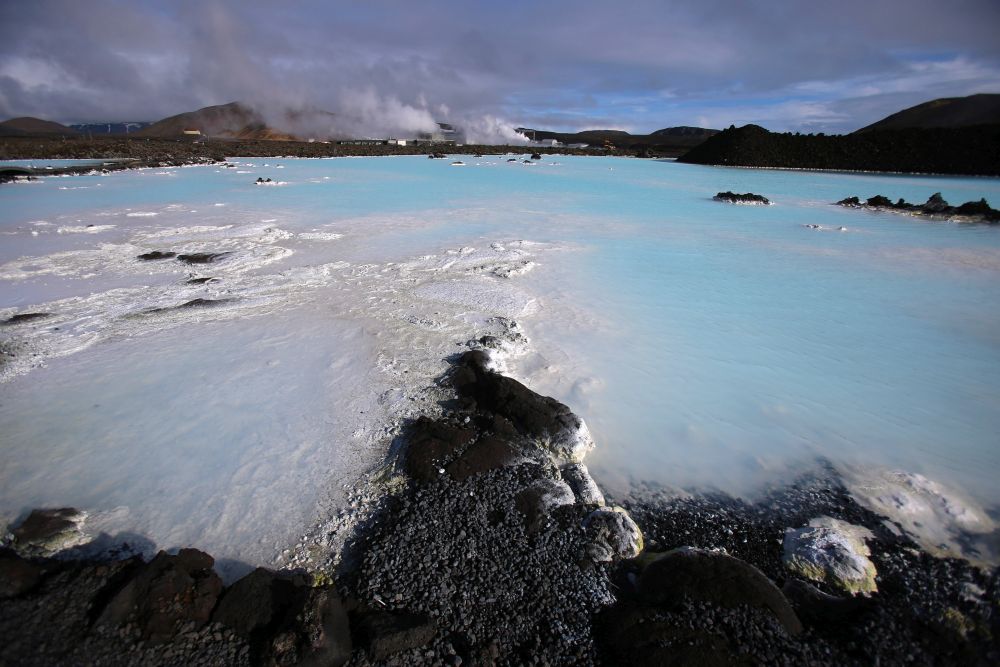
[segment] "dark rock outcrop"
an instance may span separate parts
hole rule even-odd
[[[481,350],[472,350],[464,353],[452,377],[452,382],[459,397],[464,400],[466,409],[482,409],[508,420],[523,436],[547,443],[553,457],[565,464],[580,460],[593,445],[581,419],[565,405],[555,399],[537,394],[515,380],[489,370],[489,355]]]
[[[883,195],[874,195],[863,202],[856,196],[851,196],[836,202],[837,205],[849,208],[857,208],[904,213],[935,219],[943,219],[958,218],[963,221],[981,222],[994,224],[1000,222],[1000,210],[992,209],[986,200],[982,199],[977,202],[967,202],[956,207],[952,206],[938,193],[933,193],[924,204],[920,205],[909,203],[901,198],[894,203],[887,197]]]
[[[206,264],[215,262],[231,254],[230,252],[222,252],[220,253],[194,253],[177,255],[178,260],[191,264]]]
[[[753,193],[746,193],[740,194],[729,191],[717,193],[713,198],[714,200],[736,204],[767,205],[771,203],[769,199],[761,195]]]
[[[52,313],[38,312],[31,312],[27,313],[18,313],[1,322],[0,325],[12,325],[26,323],[48,318],[52,316]]]
[[[169,259],[176,257],[176,253],[168,251],[153,251],[141,254],[137,256],[137,259],[145,261],[151,261]]]
[[[177,634],[181,626],[191,622],[196,629],[207,624],[223,587],[220,577],[213,570],[214,558],[195,549],[181,549],[176,556],[161,552],[151,561],[143,566],[135,577],[112,597],[98,619],[99,624],[119,626],[132,622],[137,626],[143,639],[158,642],[166,641]]]
[[[802,625],[788,601],[781,592],[765,575],[748,563],[721,553],[689,548],[667,552],[647,565],[638,581],[639,596],[646,605],[661,607],[677,606],[685,599],[707,602],[730,608],[745,605],[766,610],[776,618],[789,634],[794,635],[802,631]]]

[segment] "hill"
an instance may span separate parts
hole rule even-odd
[[[134,136],[165,137],[183,137],[186,130],[197,130],[207,136],[232,136],[250,125],[264,125],[262,117],[248,107],[238,102],[232,102],[228,104],[205,107],[196,111],[182,113],[168,117],[136,132]]]
[[[74,136],[78,133],[73,129],[61,124],[32,117],[18,117],[0,123],[0,136],[26,136],[53,135]]]
[[[657,152],[682,151],[698,145],[713,135],[717,134],[720,130],[682,126],[661,129],[644,135],[635,135],[619,130],[587,130],[575,133],[565,133],[527,128],[517,128],[518,132],[533,140],[540,141],[554,140],[567,145],[578,144],[586,144],[599,147],[607,142],[620,149],[639,150],[653,150]]]
[[[710,138],[680,157],[677,161],[698,164],[754,167],[953,174],[1000,176],[1000,124],[966,127],[889,129],[842,135],[810,135],[772,133],[759,126],[749,125],[739,128],[732,127]]]
[[[136,132],[132,136],[167,138],[184,137],[186,130],[197,130],[206,137],[248,140],[263,140],[292,141],[313,138],[329,138],[335,134],[333,122],[334,114],[320,110],[308,109],[290,109],[282,111],[267,119],[256,110],[240,102],[232,102],[227,104],[206,107],[196,111],[183,113],[163,119]]]
[[[895,113],[877,122],[856,131],[862,133],[873,131],[914,128],[946,128],[965,127],[977,125],[1000,124],[1000,94],[978,94],[965,97],[935,99]]]

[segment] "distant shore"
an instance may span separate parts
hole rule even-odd
[[[0,160],[33,159],[90,159],[185,160],[195,158],[223,160],[229,156],[254,157],[324,157],[410,155],[424,155],[434,152],[469,155],[482,154],[530,153],[572,155],[599,155],[636,156],[636,151],[595,148],[577,148],[512,145],[451,145],[447,144],[395,145],[370,145],[288,141],[271,141],[211,140],[201,141],[121,137],[81,138],[47,137],[5,137],[0,140]],[[675,157],[684,151],[667,151],[654,155],[660,157]]]

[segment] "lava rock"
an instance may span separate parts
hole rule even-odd
[[[181,549],[176,556],[162,551],[139,571],[109,602],[99,617],[98,623],[119,627],[130,621],[139,627],[142,637],[155,643],[165,641],[175,636],[181,624],[188,622],[198,629],[208,622],[223,587],[221,580],[213,570],[214,558],[196,549]]]
[[[512,465],[523,458],[515,447],[505,438],[491,435],[481,437],[445,468],[447,472],[455,481],[463,481],[469,477],[502,467]]]
[[[384,611],[371,611],[358,616],[358,634],[362,637],[372,659],[378,661],[383,660],[394,654],[426,645],[433,637],[436,631],[432,620],[427,615],[404,612],[391,613]]]
[[[713,198],[714,200],[724,202],[736,204],[767,205],[771,203],[766,197],[753,193],[746,193],[740,194],[729,191],[717,193]]]
[[[16,597],[30,590],[39,582],[43,571],[42,567],[21,558],[12,553],[6,552],[0,555],[0,599]]]
[[[782,588],[782,592],[791,603],[800,619],[811,625],[823,627],[838,623],[843,623],[853,619],[868,606],[869,600],[864,597],[839,597],[822,592],[814,586],[801,580],[792,578],[787,580]]]
[[[51,317],[51,313],[41,312],[29,312],[16,314],[5,320],[0,324],[9,325],[21,324]]]
[[[933,214],[947,213],[951,207],[949,205],[943,198],[940,192],[931,195],[921,209],[924,213]]]
[[[638,581],[639,597],[647,604],[669,607],[678,605],[684,598],[709,602],[724,607],[746,605],[769,611],[791,636],[802,632],[802,625],[788,601],[777,587],[754,566],[725,554],[687,547],[667,552],[646,566]]]
[[[488,368],[489,356],[481,350],[472,350],[463,354],[460,360],[460,369],[453,374],[452,382],[459,396],[471,400],[479,409],[495,413],[509,419],[522,435],[533,439],[545,447],[557,462],[564,463],[579,462],[594,445],[584,422],[565,405],[555,399],[537,394],[513,379],[493,372]]]
[[[876,195],[866,200],[866,205],[870,207],[892,207],[893,205],[890,199],[882,195]]]
[[[177,256],[175,252],[167,251],[153,251],[141,254],[137,256],[137,259],[145,261],[153,261],[173,258]]]
[[[278,577],[275,573],[264,568],[258,568],[234,583],[225,591],[212,615],[212,621],[228,626],[243,638],[250,638],[253,633],[271,624],[282,608],[288,604],[294,592],[292,583]]]
[[[287,666],[303,664],[341,666],[349,660],[353,646],[347,609],[335,591],[325,587],[310,588],[302,587],[297,593],[302,602],[296,602],[284,614],[285,618],[267,636],[268,641],[262,650],[259,664]]]
[[[605,506],[605,497],[590,474],[586,466],[582,462],[563,466],[560,470],[560,475],[573,491],[579,504],[583,505],[600,506]]]
[[[569,486],[564,482],[548,479],[540,479],[517,495],[515,505],[518,510],[525,515],[526,527],[529,534],[537,533],[546,518],[554,508],[574,504],[576,498]]]
[[[20,555],[45,557],[87,542],[89,538],[82,529],[87,514],[73,508],[62,508],[60,509],[37,509],[32,511],[24,522],[12,531],[14,539],[14,548]]]
[[[784,564],[790,571],[803,578],[828,584],[851,594],[869,595],[878,590],[875,581],[876,569],[869,557],[871,553],[864,540],[873,538],[871,532],[865,528],[827,517],[811,520],[806,527],[786,531],[784,538]]]
[[[442,464],[453,457],[471,443],[476,437],[475,428],[459,427],[443,420],[436,420],[421,415],[410,427],[404,462],[405,471],[417,481],[429,481],[437,477],[443,468]]]
[[[588,514],[582,524],[596,549],[590,551],[594,560],[607,562],[615,558],[629,559],[638,556],[643,550],[643,537],[641,531],[625,509],[618,507],[602,507]]]
[[[178,260],[191,264],[204,264],[213,263],[231,254],[230,252],[223,252],[221,253],[196,253],[177,255]]]

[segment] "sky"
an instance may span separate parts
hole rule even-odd
[[[565,131],[605,128],[641,133],[679,125],[719,128],[755,123],[775,131],[848,133],[903,108],[935,98],[1000,91],[1000,5],[999,0],[771,0],[626,1],[562,0],[449,1],[281,2],[54,0],[0,1],[0,119],[28,115],[64,122],[143,121],[240,99],[270,117],[287,108],[325,109],[336,113],[343,131],[366,137],[423,130],[438,120],[462,125],[474,138],[502,140],[518,126]]]

